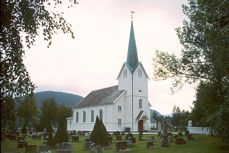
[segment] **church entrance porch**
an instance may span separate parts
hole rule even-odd
[[[143,120],[139,120],[138,123],[138,131],[143,131],[144,129],[144,121]]]

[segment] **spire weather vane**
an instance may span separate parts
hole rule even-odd
[[[132,11],[131,11],[131,18],[133,21],[133,14],[136,12]]]

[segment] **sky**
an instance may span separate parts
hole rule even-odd
[[[53,36],[52,44],[51,48],[47,48],[47,42],[44,42],[41,36],[36,37],[36,43],[31,49],[27,49],[24,60],[26,66],[32,80],[37,86],[35,92],[42,91],[58,91],[71,93],[83,96],[94,90],[111,86],[117,85],[118,81],[116,80],[123,63],[126,62],[128,46],[131,19],[130,11],[135,11],[134,18],[134,29],[139,61],[141,61],[150,79],[148,85],[149,101],[154,109],[165,115],[172,113],[172,109],[174,105],[178,106],[182,109],[189,110],[195,97],[195,92],[194,85],[186,85],[180,90],[174,94],[171,93],[172,80],[158,81],[153,81],[153,63],[152,59],[155,55],[156,50],[164,51],[175,54],[179,56],[181,52],[182,47],[179,42],[175,29],[182,26],[182,22],[186,18],[182,11],[181,5],[186,2],[183,0],[99,0],[94,1],[86,0],[78,0],[79,4],[69,9],[63,6],[58,9],[64,10],[64,17],[72,25],[72,29],[75,35],[75,39],[72,39],[69,34],[63,34],[59,32]]]

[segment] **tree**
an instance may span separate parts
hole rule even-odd
[[[26,129],[28,125],[30,128],[33,127],[33,124],[38,112],[38,109],[36,104],[36,100],[34,96],[28,96],[23,100],[22,101],[18,107],[17,109],[17,113],[19,120],[23,122],[23,128]]]
[[[209,87],[214,86],[214,90],[209,90],[211,95],[215,95],[215,102],[208,106],[212,109],[207,110],[206,117],[209,121],[209,125],[219,134],[224,136],[225,140],[229,140],[229,127],[228,129],[229,121],[224,117],[229,115],[229,83],[229,51],[228,39],[229,27],[228,21],[229,19],[228,10],[229,2],[225,0],[188,0],[188,4],[183,6],[183,12],[189,18],[183,22],[183,27],[176,29],[179,40],[183,47],[181,58],[176,57],[175,55],[157,51],[154,60],[155,64],[154,71],[154,79],[159,80],[163,80],[169,78],[174,78],[173,89],[179,89],[186,83],[200,83],[199,88],[204,88],[201,84],[209,85]],[[197,99],[194,105],[200,107],[199,103],[209,103],[201,98],[201,101],[197,95]],[[214,122],[220,120],[223,121],[218,124]],[[197,94],[201,91],[198,89]]]
[[[59,105],[57,111],[57,116],[56,116],[58,124],[58,128],[55,136],[54,137],[55,143],[67,142],[68,140],[67,124],[67,122],[66,118],[72,115],[71,109],[66,107],[63,105]]]
[[[190,115],[189,111],[181,110],[180,107],[176,106],[174,106],[173,108],[172,119],[171,117],[171,122],[174,127],[176,127],[176,129],[183,130],[185,130],[188,124],[188,122],[190,119]]]
[[[45,99],[41,107],[41,123],[43,127],[44,128],[46,128],[50,125],[48,124],[52,124],[52,125],[56,123],[56,114],[58,106],[54,98],[48,98],[46,99]]]
[[[53,131],[54,133],[53,126],[55,125],[56,121],[56,110],[58,109],[57,102],[56,104],[55,99],[51,98],[47,98],[43,103],[41,109],[41,125],[43,128],[41,129],[46,129],[46,130],[48,134],[48,139],[47,143],[52,149],[54,146]]]
[[[199,125],[203,127],[204,126],[210,127],[220,135],[226,141],[228,141],[228,133],[229,123],[227,116],[229,115],[228,109],[229,105],[228,101],[224,102],[226,103],[221,103],[220,98],[217,92],[214,91],[217,91],[219,85],[217,84],[206,82],[201,82],[197,89],[196,98],[196,100],[192,103],[194,104],[194,108],[192,110],[192,117]]]
[[[190,119],[190,115],[189,111],[181,110],[180,107],[176,106],[173,107],[172,119],[171,117],[171,122],[174,127],[176,127],[176,129],[185,130],[188,124],[188,122]]]
[[[96,121],[93,129],[90,136],[91,140],[97,145],[95,146],[99,146],[102,147],[107,145],[108,141],[108,133],[102,121],[102,120],[99,119],[97,115],[96,120]]]
[[[72,7],[73,3],[76,4],[76,0],[69,0],[69,2],[58,0],[52,0],[51,2],[47,0],[38,0],[34,1],[22,0],[16,1],[2,0],[0,6],[1,4],[0,15],[1,13],[0,24],[0,40],[1,60],[0,58],[1,66],[1,75],[0,79],[1,85],[1,98],[8,96],[15,98],[16,97],[21,97],[32,93],[35,87],[31,81],[28,73],[24,64],[23,63],[23,59],[25,51],[25,47],[29,48],[36,42],[36,37],[42,33],[44,40],[48,42],[48,48],[51,44],[51,40],[53,34],[60,30],[64,33],[70,33],[73,39],[74,37],[73,33],[71,29],[71,25],[67,23],[63,16],[63,12],[58,11],[58,6],[63,4],[61,2],[67,3],[68,7]],[[1,102],[2,105],[2,99]]]
[[[5,97],[5,100],[4,98],[5,104],[4,102],[1,108],[1,132],[2,136],[5,131],[5,129],[11,130],[15,130],[16,128],[16,111],[15,104],[14,100],[10,97]]]
[[[181,119],[181,111],[179,107],[178,106],[174,106],[173,109],[172,116],[172,118],[171,122],[173,126],[177,129],[181,129],[180,121]]]

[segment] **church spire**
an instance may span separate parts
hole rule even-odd
[[[136,44],[134,32],[133,21],[133,13],[134,13],[132,10],[131,15],[131,26],[129,40],[128,52],[127,57],[127,61],[128,67],[129,67],[131,72],[133,73],[138,65],[139,62],[138,61],[137,49]]]

